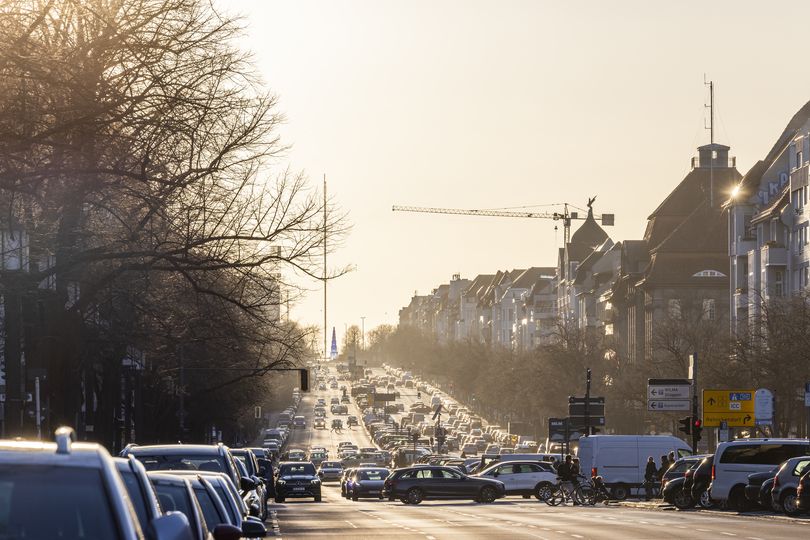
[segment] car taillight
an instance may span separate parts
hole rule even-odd
[[[686,470],[685,477],[688,478],[689,478],[693,476],[694,472],[693,470],[688,470],[687,472]]]
[[[711,473],[711,477],[712,481],[714,481],[716,477],[716,468],[714,464],[712,466]]]
[[[780,485],[779,481],[779,477],[777,474],[774,478],[773,487],[774,488],[778,487]]]
[[[593,467],[591,470],[591,477],[593,478],[597,476],[598,476],[598,469],[597,467]]]

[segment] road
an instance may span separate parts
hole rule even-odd
[[[429,501],[416,506],[394,502],[371,500],[352,501],[342,498],[336,483],[328,483],[323,486],[323,503],[315,503],[308,499],[289,499],[283,504],[271,504],[271,509],[276,511],[280,536],[287,538],[335,537],[340,538],[423,538],[429,540],[452,538],[527,538],[556,540],[565,539],[720,539],[761,540],[806,538],[810,533],[810,525],[801,522],[768,520],[717,512],[684,512],[638,509],[621,506],[571,507],[551,507],[534,499],[510,497],[488,505],[465,501]],[[360,446],[374,446],[363,426],[337,434],[327,430],[312,430],[313,406],[319,396],[328,399],[340,393],[336,389],[323,392],[314,391],[302,400],[298,413],[306,416],[308,428],[295,430],[288,446],[306,449],[312,445],[326,446],[334,456],[338,441],[350,440]],[[353,403],[349,414],[361,415]],[[410,403],[416,399],[403,396],[403,401]]]

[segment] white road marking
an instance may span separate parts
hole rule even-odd
[[[583,536],[576,534],[571,534],[572,537],[580,539],[584,538]]]
[[[359,528],[356,525],[351,522],[347,520],[344,521],[352,527],[356,529]]]
[[[735,533],[725,532],[721,531],[720,534],[728,536],[736,536],[736,534]]]

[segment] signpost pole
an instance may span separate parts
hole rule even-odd
[[[697,375],[698,367],[698,357],[696,352],[689,356],[689,377],[692,383],[692,417],[691,421],[693,426],[695,421],[698,417],[699,412],[698,405],[698,379]],[[693,453],[697,453],[697,448],[698,442],[696,430],[692,429],[691,435],[692,439],[692,449]]]
[[[589,436],[591,433],[589,409],[590,396],[591,378],[591,369],[587,367],[586,372],[586,381],[585,404],[584,410],[585,424],[585,437]]]

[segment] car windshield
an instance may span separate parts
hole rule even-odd
[[[377,481],[381,481],[385,479],[388,475],[388,471],[376,470],[362,470],[358,472],[358,480]]]
[[[286,464],[281,466],[279,473],[280,476],[303,475],[315,475],[316,473],[315,469],[313,465],[308,463],[304,463],[302,464]]]
[[[102,480],[100,472],[95,469],[24,465],[0,465],[0,539],[43,538],[75,539],[106,538],[114,539],[120,538]]]
[[[342,465],[338,462],[333,462],[329,461],[331,462],[323,462],[322,464],[322,468],[342,468]]]
[[[227,472],[224,461],[220,456],[203,455],[199,456],[177,455],[150,455],[134,454],[137,459],[141,462],[148,471],[175,470],[197,470],[211,472]]]

